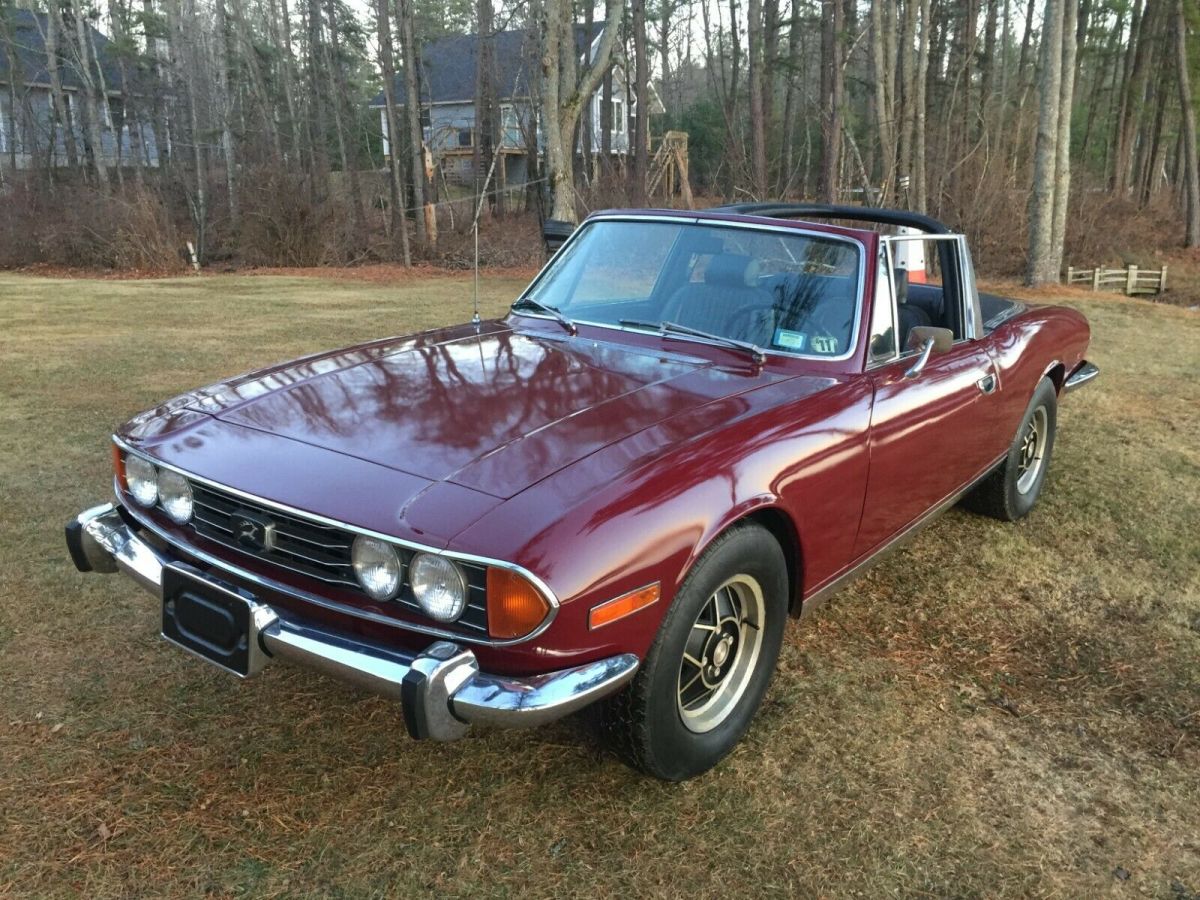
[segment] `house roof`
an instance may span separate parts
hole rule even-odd
[[[7,83],[12,79],[19,83],[50,87],[45,43],[48,26],[48,15],[19,8],[11,8],[0,12],[0,83]],[[111,92],[122,90],[121,71],[116,59],[115,47],[110,40],[92,26],[88,25],[107,89]],[[64,88],[78,90],[83,87],[79,65],[68,50],[65,38],[60,35],[60,78]]]
[[[426,44],[420,51],[420,93],[422,103],[474,103],[480,37],[475,34],[450,36]],[[498,31],[493,38],[493,56],[496,72],[497,97],[500,102],[529,97],[531,83],[540,76],[537,37],[533,30]],[[585,26],[576,25],[576,42],[580,55],[602,30],[602,23],[596,23],[589,41]],[[405,91],[402,74],[397,74],[395,81],[396,97],[402,101]],[[384,95],[381,90],[370,102],[373,107],[384,107]]]

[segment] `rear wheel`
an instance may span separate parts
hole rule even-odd
[[[607,702],[601,713],[603,730],[610,744],[626,762],[645,773],[676,782],[703,773],[725,756],[744,735],[765,693],[777,661],[787,615],[786,563],[776,539],[759,525],[739,525],[716,540],[695,565],[667,613],[654,642],[630,688]]]
[[[1056,406],[1057,396],[1054,385],[1049,379],[1043,379],[1035,391],[1004,461],[973,491],[964,500],[964,506],[975,511],[1005,521],[1014,521],[1026,515],[1035,505],[1045,481],[1052,454],[1056,430]]]

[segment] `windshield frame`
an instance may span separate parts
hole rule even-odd
[[[559,257],[588,227],[597,222],[629,221],[636,222],[658,222],[722,228],[731,228],[807,236],[823,240],[843,241],[857,248],[858,258],[855,311],[851,329],[851,339],[847,350],[837,355],[818,355],[764,347],[759,349],[767,356],[826,362],[845,362],[857,354],[865,304],[863,290],[865,284],[867,248],[863,241],[852,236],[789,224],[774,224],[723,219],[711,219],[696,215],[614,213],[589,216],[570,236],[513,303],[509,313],[554,322],[554,318],[531,309],[515,309],[516,305],[528,296],[546,277]],[[623,326],[617,323],[599,322],[569,316],[575,324],[601,328],[633,334],[648,334],[647,330]],[[695,342],[722,349],[724,344],[696,337]]]

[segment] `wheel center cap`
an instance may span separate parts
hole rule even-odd
[[[732,641],[730,637],[726,636],[719,641],[713,651],[712,657],[712,661],[715,666],[719,667],[723,666],[727,659],[729,654]]]

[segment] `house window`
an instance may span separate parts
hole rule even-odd
[[[467,128],[458,130],[458,146],[461,148],[470,148],[474,146],[473,133],[473,129]]]
[[[614,98],[612,101],[612,114],[613,118],[612,123],[612,132],[617,135],[623,135],[626,130],[626,125],[624,105],[623,100]]]

